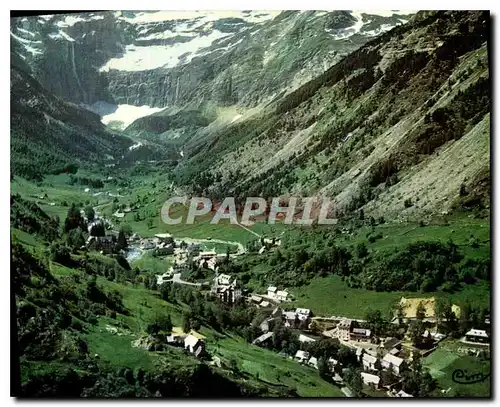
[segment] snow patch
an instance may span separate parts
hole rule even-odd
[[[130,152],[131,151],[136,149],[144,145],[143,144],[142,142],[141,142],[139,142],[129,147]]]
[[[53,39],[64,39],[71,42],[74,42],[75,40],[63,31],[62,30],[55,34],[49,34],[49,37]]]
[[[113,122],[120,122],[120,129],[124,129],[137,119],[163,110],[163,108],[153,107],[145,105],[141,106],[127,105],[129,104],[113,105],[101,102],[97,102],[89,108],[101,116],[101,120],[103,124],[108,125]]]
[[[235,122],[236,121],[242,117],[242,116],[243,115],[239,114],[235,116],[234,117],[231,121],[231,123]]]
[[[122,57],[110,59],[105,65],[100,68],[100,72],[112,70],[112,69],[126,71],[138,71],[154,69],[162,67],[167,68],[171,68],[183,63],[189,63],[199,50],[209,47],[215,40],[232,34],[215,30],[208,35],[193,38],[191,41],[183,43],[177,43],[167,46],[153,45],[155,46],[142,46],[126,45],[125,52]]]
[[[18,27],[18,31],[22,32],[22,33],[30,35],[31,37],[35,37],[36,35],[36,34],[25,29]]]

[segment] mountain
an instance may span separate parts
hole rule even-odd
[[[408,23],[395,28],[368,42],[314,79],[269,104],[258,112],[222,127],[202,129],[185,147],[186,158],[178,170],[179,181],[193,187],[193,193],[206,193],[216,197],[231,196],[261,196],[268,197],[284,195],[327,196],[334,200],[337,215],[341,216],[362,210],[366,215],[407,220],[448,212],[456,208],[489,208],[490,106],[488,59],[488,43],[489,16],[487,12],[428,12],[418,14]]]
[[[410,16],[404,12],[382,12],[378,13],[358,11],[296,11],[274,12],[245,11],[181,12],[120,12],[110,12],[28,17],[11,19],[11,37],[17,58],[30,67],[34,75],[46,89],[66,100],[85,105],[101,115],[106,124],[112,123],[121,129],[132,123],[133,119],[157,112],[163,108],[197,107],[202,103],[218,106],[233,106],[254,107],[286,93],[322,73],[334,63],[372,38],[408,20]]]

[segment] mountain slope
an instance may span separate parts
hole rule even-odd
[[[292,90],[323,72],[334,63],[372,38],[410,19],[404,12],[387,12],[376,14],[360,11],[306,11],[264,12],[258,11],[168,12],[111,12],[31,17],[11,20],[11,35],[17,58],[30,67],[34,75],[48,90],[69,101],[85,104],[103,116],[108,115],[108,121],[119,121],[121,109],[125,106],[144,107],[143,111],[136,110],[137,117],[147,114],[147,106],[152,114],[155,108],[197,106],[201,103],[226,106],[254,107]]]
[[[186,147],[189,157],[179,170],[180,182],[194,183],[194,192],[206,192],[216,196],[231,194],[238,196],[322,195],[334,198],[338,216],[363,208],[368,214],[393,218],[415,218],[452,209],[460,199],[460,184],[471,190],[476,179],[489,171],[489,81],[487,43],[489,14],[481,12],[435,12],[418,15],[409,23],[394,29],[369,42],[329,69],[323,74],[269,105],[264,111],[246,120],[236,122],[214,132],[205,132]],[[453,167],[448,170],[448,188],[438,188],[441,172],[435,171],[446,162]],[[485,186],[480,201],[487,206],[489,193]],[[423,174],[432,174],[422,183]],[[432,183],[436,183],[433,189],[424,189]]]

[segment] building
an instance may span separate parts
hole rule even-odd
[[[217,253],[214,251],[206,251],[204,252],[200,252],[198,256],[200,259],[204,259],[207,260],[212,258],[217,257]]]
[[[277,291],[276,295],[276,299],[279,301],[287,301],[288,296],[288,292],[284,290],[282,291]]]
[[[466,340],[471,342],[484,343],[488,343],[489,341],[489,337],[486,331],[485,330],[471,329],[465,335]]]
[[[165,244],[161,243],[154,251],[154,254],[158,256],[161,255],[169,255],[174,253],[174,248],[172,244]]]
[[[275,299],[276,297],[277,291],[277,287],[271,286],[267,288],[267,296],[270,298]]]
[[[230,304],[234,304],[242,295],[242,289],[238,286],[237,279],[229,275],[225,274],[220,274],[220,275],[216,273],[212,284],[211,291],[212,295],[216,296],[222,301]]]
[[[204,341],[190,334],[185,337],[184,342],[184,348],[197,357],[199,357],[204,351],[205,346]]]
[[[258,305],[263,308],[267,308],[267,307],[271,306],[271,303],[268,301],[263,301]]]
[[[404,369],[406,366],[406,362],[402,359],[389,353],[384,356],[384,357],[381,362],[383,367],[386,368],[392,368],[393,372],[397,375],[401,375],[400,374]]]
[[[312,357],[307,361],[308,365],[314,367],[316,369],[318,369],[318,361],[316,357]]]
[[[302,334],[299,334],[298,340],[303,343],[310,342],[315,342],[316,340],[312,338]]]
[[[260,336],[253,341],[252,344],[257,345],[261,345],[271,340],[274,335],[274,333],[272,332],[268,332],[266,333],[265,333]]]
[[[353,321],[349,319],[345,318],[341,320],[337,326],[337,329],[335,335],[339,340],[348,341],[349,341],[350,337],[351,328],[353,324]]]
[[[364,384],[368,385],[372,385],[376,388],[378,388],[380,384],[380,377],[376,375],[364,372],[362,372],[361,375],[362,379]]]
[[[255,295],[251,295],[250,300],[252,302],[256,304],[258,304],[262,302],[262,297]]]
[[[362,356],[362,362],[364,370],[372,371],[377,370],[376,368],[377,358],[366,353],[365,352]]]
[[[349,335],[349,339],[352,341],[359,342],[369,342],[371,337],[371,332],[369,329],[357,328],[352,328],[352,329]]]
[[[312,315],[312,313],[310,309],[298,308],[295,311],[296,315],[298,316],[299,320],[308,320]]]
[[[302,350],[298,350],[296,353],[294,358],[300,362],[300,363],[304,363],[308,361],[310,357],[310,353]]]
[[[401,340],[398,339],[393,337],[388,337],[383,340],[381,344],[382,351],[384,354],[387,353],[395,354],[398,353],[401,348]],[[395,351],[397,350],[398,352]]]
[[[156,234],[154,235],[157,240],[161,243],[169,244],[173,244],[174,242],[174,240],[171,234],[166,233],[162,233],[160,234]]]

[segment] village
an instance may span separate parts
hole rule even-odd
[[[141,238],[136,232],[127,235],[126,248],[119,246],[119,238],[113,230],[114,226],[109,220],[96,214],[94,219],[88,222],[89,237],[86,244],[87,248],[100,251],[104,254],[116,253],[117,247],[126,255],[128,260],[133,260],[147,252],[159,257],[166,256],[171,260],[166,271],[156,276],[156,283],[159,288],[165,283],[182,284],[196,287],[229,306],[243,302],[262,311],[268,316],[259,326],[261,334],[251,342],[255,346],[266,347],[273,341],[274,333],[272,328],[278,321],[288,328],[296,332],[302,348],[323,338],[337,340],[340,344],[353,350],[362,370],[361,377],[364,385],[389,397],[415,397],[401,389],[401,373],[410,368],[415,351],[424,358],[436,350],[447,336],[438,332],[435,298],[401,298],[399,304],[402,313],[399,317],[395,315],[391,323],[398,326],[402,323],[408,324],[419,319],[425,324],[426,328],[422,335],[422,342],[426,344],[424,349],[414,348],[408,329],[398,333],[400,337],[375,335],[367,326],[367,321],[340,316],[316,315],[312,309],[290,307],[295,300],[285,287],[269,285],[264,292],[248,292],[237,276],[219,272],[221,264],[246,252],[239,247],[236,253],[217,253],[216,249],[206,250],[206,245],[212,239],[201,239],[197,242],[193,239],[176,239],[169,233],[158,233],[151,237]],[[175,328],[166,339],[168,345],[180,347],[196,357],[209,357],[210,351],[206,345],[204,336],[193,330],[188,332]],[[463,345],[457,351],[480,358],[489,355],[489,334],[486,330],[473,327],[459,340]],[[340,385],[347,396],[351,395],[343,377],[347,368],[340,360],[330,357],[325,361],[334,384]],[[318,359],[304,349],[297,349],[294,354],[280,353],[280,355],[316,370],[320,369]],[[193,270],[209,270],[213,276],[204,281],[189,281],[182,278],[186,271]],[[258,251],[260,255],[281,245],[280,238],[264,238]],[[380,374],[389,369],[396,379],[391,385],[384,384]],[[460,307],[453,305],[452,310],[456,317],[460,317]]]

